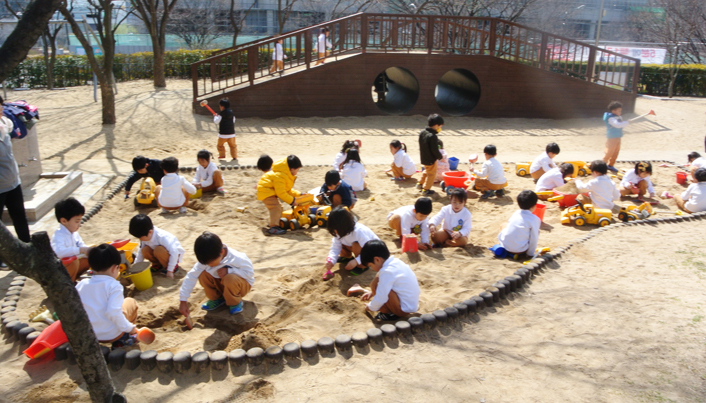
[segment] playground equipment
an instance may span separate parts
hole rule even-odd
[[[639,219],[644,219],[648,218],[653,214],[653,210],[650,202],[645,202],[638,206],[633,205],[629,206],[623,206],[620,211],[618,215],[619,219],[624,222],[633,221]]]
[[[612,213],[610,209],[603,209],[595,208],[590,204],[583,204],[577,200],[578,205],[569,208],[563,211],[561,217],[561,223],[567,225],[572,223],[578,226],[582,226],[586,224],[598,225],[602,227],[609,225],[611,223]]]
[[[140,189],[135,197],[134,202],[135,206],[138,207],[142,205],[149,205],[156,206],[156,199],[155,194],[156,184],[154,180],[150,177],[145,177],[142,181],[140,185]]]

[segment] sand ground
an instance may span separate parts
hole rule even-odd
[[[281,368],[255,369],[254,373],[170,377],[122,370],[115,375],[116,386],[132,400],[161,401],[354,401],[364,394],[386,401],[704,401],[705,393],[703,282],[706,264],[702,251],[704,228],[699,222],[653,228],[632,227],[609,231],[573,250],[526,291],[452,331],[434,334],[419,341],[353,355],[287,364]],[[263,236],[265,208],[252,197],[259,174],[254,170],[225,171],[227,196],[195,200],[186,216],[160,216],[155,209],[144,209],[160,227],[178,235],[187,251],[183,267],[193,265],[192,242],[205,229],[219,233],[228,245],[247,252],[256,267],[256,284],[240,317],[232,318],[224,311],[206,315],[197,310],[205,295],[197,288],[191,300],[198,326],[190,332],[183,327],[176,309],[179,282],[157,277],[155,287],[145,292],[127,291],[141,303],[139,323],[156,329],[157,343],[139,348],[163,351],[195,351],[271,345],[364,330],[375,325],[362,314],[362,303],[343,294],[353,282],[370,282],[371,272],[355,278],[341,273],[327,283],[319,279],[331,236],[323,229],[304,230],[278,238]],[[521,189],[533,187],[530,179],[515,176],[513,164],[507,164],[510,195],[482,202],[472,191],[467,205],[473,215],[472,245],[462,249],[444,249],[418,254],[400,254],[393,232],[385,227],[384,217],[395,207],[412,203],[418,194],[412,183],[392,184],[382,171],[391,159],[387,145],[395,137],[408,144],[412,158],[417,159],[416,133],[424,126],[424,116],[367,118],[238,120],[240,164],[252,164],[262,152],[278,158],[295,152],[306,165],[328,164],[345,138],[363,139],[362,156],[369,172],[369,190],[362,192],[355,213],[416,271],[423,290],[420,313],[442,308],[471,296],[520,267],[518,262],[492,259],[486,248],[495,242],[499,226],[515,211],[514,198]],[[153,92],[145,82],[122,84],[118,98],[118,126],[102,128],[88,88],[22,93],[27,100],[41,107],[40,143],[45,170],[79,170],[126,175],[131,158],[139,153],[158,158],[174,154],[186,166],[194,166],[196,149],[215,149],[214,125],[205,117],[190,114],[189,83],[172,81],[168,90]],[[491,142],[498,146],[500,161],[530,161],[548,142],[555,141],[563,147],[559,160],[591,160],[601,156],[604,129],[601,120],[550,120],[449,118],[441,135],[448,153],[461,159]],[[704,100],[666,101],[640,98],[636,107],[639,114],[654,108],[658,116],[628,128],[620,159],[665,159],[683,162],[688,151],[702,150]],[[18,353],[18,344],[6,339],[0,355],[7,365],[0,377],[7,401],[87,401],[77,370],[60,363],[33,365]],[[89,243],[127,236],[127,220],[136,213],[131,203],[115,197],[80,232]],[[558,247],[581,235],[586,230],[560,225],[557,205],[549,204],[540,238],[540,246]],[[659,193],[684,189],[674,182],[674,168],[655,168],[653,179]],[[301,171],[296,187],[305,191],[321,184],[326,167],[307,167]],[[38,284],[27,285],[18,310],[28,312],[44,298]],[[435,196],[434,211],[448,203],[447,197]],[[674,209],[673,200],[661,200],[660,210]],[[9,285],[8,275],[0,283],[2,289]],[[235,208],[249,206],[244,214]]]

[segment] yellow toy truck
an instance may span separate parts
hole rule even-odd
[[[156,206],[156,201],[155,194],[156,184],[154,180],[150,177],[146,177],[141,181],[140,189],[135,197],[134,201],[135,207],[146,206]]]
[[[586,176],[591,174],[591,171],[588,164],[584,161],[567,161],[564,163],[568,163],[574,166],[574,170],[572,177],[575,178],[578,176]]]
[[[603,209],[595,208],[590,204],[583,204],[577,200],[578,205],[566,209],[562,212],[561,219],[561,223],[567,225],[572,223],[578,226],[582,226],[588,224],[598,225],[602,227],[609,225],[612,219],[612,213],[610,209]]]
[[[633,205],[629,206],[623,206],[620,211],[618,217],[622,222],[634,221],[640,219],[645,219],[650,217],[653,213],[653,211],[650,202],[645,202],[638,206]]]
[[[517,163],[516,166],[516,175],[521,176],[525,176],[529,175],[529,170],[531,163],[532,162],[527,162],[529,163]]]
[[[304,194],[295,198],[298,204],[291,209],[283,212],[280,221],[280,227],[284,229],[297,230],[308,225],[308,229],[314,226],[316,222],[316,215],[310,212],[310,208],[314,203],[314,195],[310,194]]]

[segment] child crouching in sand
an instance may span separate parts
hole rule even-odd
[[[674,197],[678,207],[682,210],[688,213],[694,213],[704,211],[706,211],[706,168],[699,168],[694,171],[694,176],[697,181],[698,182],[690,184],[688,188],[680,195],[676,195]]]
[[[468,239],[472,226],[472,217],[470,212],[465,206],[467,199],[467,193],[465,189],[456,188],[449,192],[449,199],[451,204],[443,207],[429,222],[429,227],[432,241],[434,246],[463,247],[468,243]],[[441,226],[443,221],[443,226],[437,231],[437,227]]]
[[[331,270],[336,263],[340,262],[345,264],[344,269],[348,271],[353,275],[359,275],[368,269],[361,264],[361,249],[370,241],[379,239],[377,235],[366,226],[360,223],[356,223],[352,213],[347,209],[343,207],[336,207],[330,213],[327,228],[328,232],[333,236],[332,243],[325,265],[326,272],[323,276],[323,280],[327,280],[333,277]]]

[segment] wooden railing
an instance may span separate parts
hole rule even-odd
[[[194,100],[226,92],[241,85],[254,85],[257,80],[268,75],[276,39],[282,39],[285,52],[284,70],[309,69],[316,61],[316,39],[322,27],[330,29],[329,38],[333,46],[326,61],[334,61],[349,54],[372,53],[449,53],[463,55],[478,55],[500,58],[624,91],[636,93],[640,66],[640,60],[577,41],[504,20],[494,18],[421,15],[361,13],[242,45],[213,55],[191,65]]]

